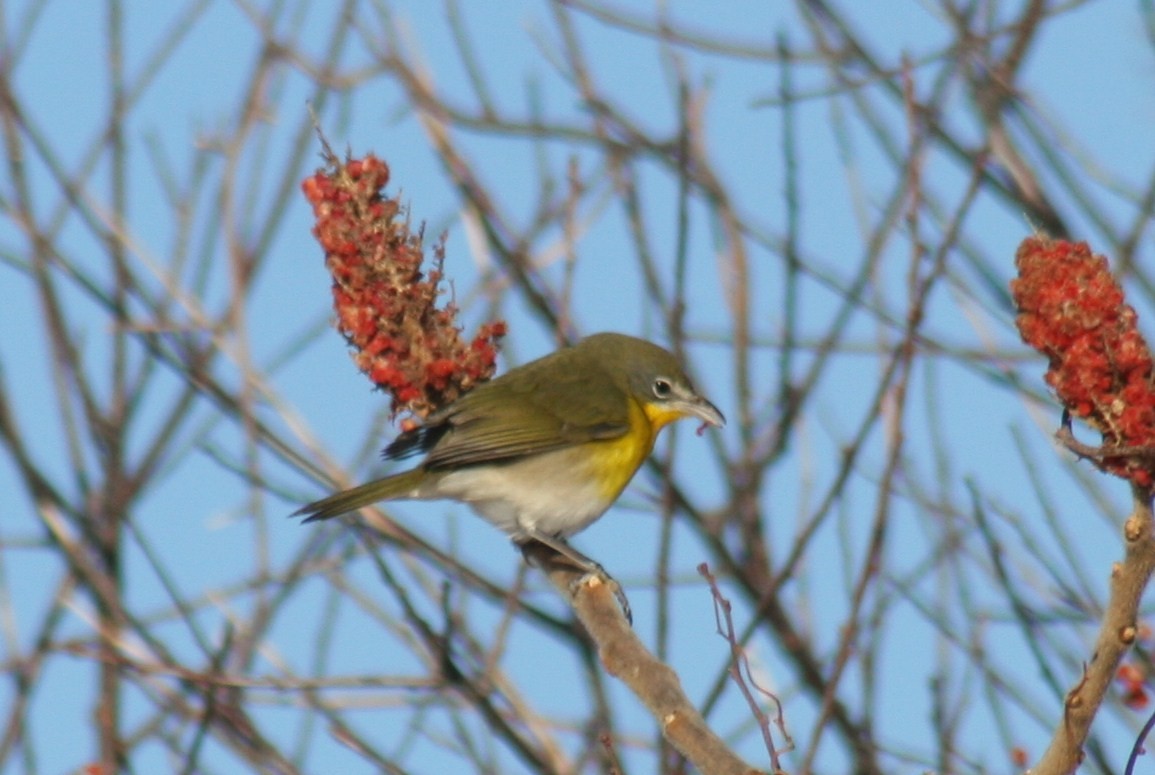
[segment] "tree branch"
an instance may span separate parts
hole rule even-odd
[[[706,775],[758,775],[765,772],[743,762],[710,727],[687,697],[674,670],[652,655],[628,623],[618,603],[614,587],[617,582],[589,574],[572,566],[568,561],[546,546],[534,543],[522,547],[522,551],[539,567],[569,602],[597,648],[600,659],[606,670],[625,684],[648,709],[660,725],[663,736],[699,771]]]
[[[1151,492],[1143,488],[1133,487],[1134,509],[1124,525],[1125,559],[1112,568],[1110,598],[1090,661],[1085,666],[1083,675],[1066,696],[1063,720],[1043,757],[1032,771],[1033,775],[1055,775],[1074,772],[1083,759],[1083,748],[1093,721],[1125,652],[1134,644],[1137,633],[1137,617],[1140,600],[1155,567],[1155,534],[1153,528]]]

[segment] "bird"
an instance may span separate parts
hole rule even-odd
[[[674,420],[696,418],[706,426],[724,427],[723,412],[696,390],[673,354],[656,344],[623,333],[597,333],[485,382],[426,417],[421,424],[400,434],[381,454],[392,461],[424,454],[418,465],[312,502],[295,512],[307,522],[329,519],[379,501],[414,500],[448,500],[462,502],[521,546],[534,541],[546,545],[586,572],[607,574],[601,566],[570,546],[567,540],[599,519],[615,502],[651,452],[660,431]]]

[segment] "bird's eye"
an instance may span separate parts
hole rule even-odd
[[[653,384],[653,392],[656,397],[660,399],[664,399],[669,398],[672,393],[672,385],[666,378],[657,378]]]

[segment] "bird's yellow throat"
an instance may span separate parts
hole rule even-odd
[[[678,413],[666,411],[652,405],[643,405],[630,398],[629,403],[629,421],[630,431],[617,439],[589,443],[591,462],[596,472],[602,495],[611,502],[618,497],[651,451],[661,427],[678,418]]]

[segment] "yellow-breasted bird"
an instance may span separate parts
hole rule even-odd
[[[425,452],[425,458],[417,467],[334,494],[303,507],[295,515],[307,515],[306,522],[330,518],[381,500],[446,499],[464,502],[520,545],[535,540],[555,550],[588,572],[603,572],[599,565],[570,547],[565,539],[594,523],[614,503],[652,449],[659,430],[674,420],[692,417],[714,426],[724,425],[723,413],[697,392],[671,352],[644,340],[616,333],[600,333],[524,365],[479,386],[428,417],[422,425],[403,433],[382,452],[386,458],[399,459]]]

